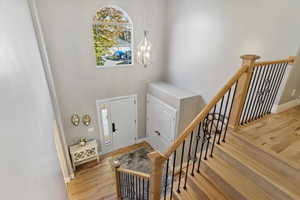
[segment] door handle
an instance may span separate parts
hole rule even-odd
[[[162,134],[158,131],[155,131],[155,133],[159,136]]]
[[[115,123],[112,123],[112,131],[113,133],[117,131],[116,126],[115,128]]]

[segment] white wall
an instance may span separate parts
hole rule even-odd
[[[167,80],[176,85],[200,94],[208,102],[216,93],[237,70],[240,66],[240,62],[239,56],[243,54],[258,54],[265,60],[282,58],[286,58],[291,55],[296,55],[300,42],[300,15],[299,13],[300,1],[288,0],[283,1],[279,0],[254,0],[248,1],[226,0],[217,0],[213,1],[201,0],[168,0],[168,51],[168,56],[167,67],[165,71],[165,76]],[[292,74],[299,77],[300,74]],[[300,82],[298,92],[300,93]]]
[[[61,171],[59,165],[54,143],[53,131],[53,126],[54,118],[48,90],[37,45],[28,5],[26,0],[0,0],[0,22],[1,26],[0,37],[0,90],[2,94],[0,100],[0,108],[1,112],[0,119],[1,124],[0,129],[1,136],[0,147],[1,156],[0,173],[1,180],[0,184],[1,192],[1,199],[44,200],[62,200],[67,199],[66,189]]]
[[[276,104],[283,104],[289,102],[290,102],[295,99],[300,99],[300,58],[300,48],[297,54],[297,57],[296,61],[291,67],[287,81],[285,83],[282,88],[283,90],[281,97],[279,98],[279,102]],[[296,89],[296,93],[293,97],[292,95],[292,92],[295,88]]]
[[[36,3],[49,57],[56,87],[66,135],[67,143],[72,144],[78,142],[80,137],[95,138],[99,140],[100,135],[97,121],[96,104],[96,100],[114,97],[134,94],[138,94],[138,122],[139,138],[145,137],[145,103],[146,85],[148,82],[161,79],[164,65],[164,40],[166,1],[158,0],[145,1],[137,0],[91,0],[87,1],[61,0],[38,0]],[[136,47],[143,36],[144,24],[144,12],[148,15],[146,28],[150,31],[150,35],[154,48],[154,57],[153,64],[147,68],[136,64],[131,67],[112,69],[96,69],[96,64],[91,31],[92,23],[92,18],[95,14],[97,9],[105,5],[116,5],[127,11],[134,24],[134,43]],[[70,121],[70,117],[75,112],[79,113],[81,116],[86,113],[90,114],[92,118],[92,122],[91,126],[96,129],[92,132],[88,132],[87,127],[81,124],[79,127],[74,128]]]

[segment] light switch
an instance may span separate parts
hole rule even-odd
[[[90,127],[92,128],[88,128],[88,132],[93,132],[94,131],[94,127]]]

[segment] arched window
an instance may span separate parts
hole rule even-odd
[[[94,44],[96,59],[97,68],[129,65],[133,64],[133,45],[132,41],[133,33],[133,27],[131,20],[126,12],[117,7],[113,6],[105,6],[98,10],[96,14],[93,19],[93,34]]]

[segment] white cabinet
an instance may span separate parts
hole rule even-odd
[[[173,143],[178,136],[195,117],[200,111],[203,104],[200,96],[190,92],[178,88],[171,85],[167,83],[161,82],[156,82],[148,84],[147,107],[147,133],[148,139],[150,143],[154,148],[162,153],[164,153],[169,146]]]
[[[168,105],[156,98],[148,94],[147,97],[147,134],[149,138],[151,145],[156,149],[162,152],[164,152],[166,147],[173,142],[175,138],[176,128],[176,121],[177,117],[176,116],[177,110]]]

